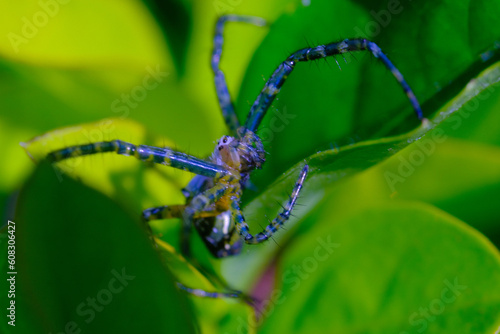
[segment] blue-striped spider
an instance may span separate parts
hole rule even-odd
[[[143,211],[143,219],[146,223],[155,219],[182,218],[182,231],[181,250],[186,257],[190,257],[189,236],[194,225],[209,250],[215,257],[220,258],[238,254],[241,250],[243,243],[256,244],[266,241],[283,226],[290,216],[308,173],[308,165],[303,167],[289,199],[275,219],[258,234],[251,234],[243,216],[240,206],[241,197],[252,171],[262,167],[265,160],[265,152],[261,139],[255,134],[262,120],[282,86],[298,62],[303,62],[355,51],[369,51],[389,69],[405,92],[418,118],[423,121],[422,113],[417,99],[399,71],[375,43],[365,39],[346,39],[342,41],[299,50],[293,53],[276,68],[253,104],[245,122],[242,126],[236,115],[223,72],[219,68],[222,51],[224,24],[229,21],[245,22],[260,26],[266,23],[262,18],[246,16],[227,15],[220,18],[216,25],[212,66],[215,76],[215,86],[219,102],[229,133],[218,141],[211,157],[207,159],[201,159],[171,149],[141,145],[137,146],[120,140],[97,142],[63,148],[49,153],[47,159],[53,163],[69,158],[106,152],[114,152],[121,155],[132,156],[142,161],[170,166],[197,174],[183,191],[186,200],[185,204],[150,208]],[[180,288],[188,292],[205,297],[238,296],[233,293],[206,292],[185,287],[179,284]]]

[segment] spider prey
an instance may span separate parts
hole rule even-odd
[[[184,205],[162,206],[144,210],[142,219],[146,222],[157,219],[180,218],[182,222],[181,251],[186,256],[190,256],[189,238],[193,224],[210,252],[216,257],[220,258],[238,254],[241,250],[243,243],[256,244],[266,241],[289,219],[308,172],[308,165],[303,167],[289,199],[275,219],[261,232],[255,235],[251,234],[243,216],[240,204],[241,195],[253,170],[261,168],[265,160],[265,151],[261,140],[256,134],[260,123],[287,78],[298,62],[318,59],[354,51],[369,51],[389,69],[405,92],[418,118],[424,120],[418,101],[403,76],[376,44],[366,39],[346,39],[342,41],[299,50],[293,53],[276,68],[252,106],[245,123],[242,127],[237,117],[229,94],[224,75],[219,67],[222,51],[224,24],[229,21],[245,22],[260,26],[265,25],[265,21],[260,18],[247,16],[228,15],[220,17],[216,25],[213,51],[211,65],[215,75],[215,86],[218,99],[230,135],[224,136],[218,141],[211,157],[204,160],[170,149],[141,145],[137,146],[120,140],[98,142],[68,147],[51,152],[47,157],[48,161],[56,162],[73,157],[108,152],[131,156],[143,161],[170,166],[197,174],[183,191],[187,201]],[[188,292],[205,297],[233,296],[236,294],[211,293],[188,288],[178,284],[182,289]]]

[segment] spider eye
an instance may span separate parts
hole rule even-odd
[[[227,143],[227,137],[225,137],[224,136],[223,141],[224,144]]]

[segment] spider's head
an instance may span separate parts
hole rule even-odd
[[[261,168],[262,164],[265,160],[265,152],[260,138],[250,131],[243,132],[243,130],[239,130],[238,134],[243,136],[239,138],[228,136],[224,136],[217,142],[213,157],[214,162],[220,165],[224,165],[237,170],[243,173],[248,173],[254,169]]]
[[[241,164],[241,160],[237,150],[239,141],[235,138],[230,136],[223,136],[217,143],[213,155],[213,159],[216,164],[223,165],[235,169],[239,169]]]

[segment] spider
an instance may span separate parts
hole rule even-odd
[[[263,118],[288,77],[298,63],[337,55],[353,51],[369,51],[389,69],[405,92],[419,120],[424,121],[421,109],[413,92],[399,71],[375,43],[365,39],[345,39],[341,41],[302,49],[293,53],[276,68],[251,107],[245,123],[241,125],[236,115],[227,86],[224,74],[219,68],[222,52],[224,26],[228,22],[241,22],[262,26],[266,24],[264,19],[251,16],[226,15],[219,18],[216,24],[211,66],[215,76],[215,86],[218,100],[229,134],[219,139],[211,156],[207,159],[202,159],[170,149],[143,145],[136,145],[119,140],[105,141],[67,147],[49,153],[46,159],[53,163],[70,158],[107,152],[114,152],[121,155],[132,156],[142,161],[169,166],[196,174],[182,191],[186,199],[185,204],[164,206],[145,209],[142,214],[142,219],[149,227],[148,222],[159,219],[180,218],[182,222],[181,251],[186,258],[191,258],[190,245],[190,234],[194,226],[208,249],[215,258],[222,258],[239,254],[242,249],[243,243],[256,245],[266,241],[286,223],[290,216],[302,189],[309,170],[307,163],[302,169],[287,202],[277,216],[260,233],[251,234],[240,207],[242,193],[248,185],[252,171],[261,168],[265,160],[265,151],[262,141],[256,133]],[[195,295],[205,297],[238,297],[239,293],[206,292],[202,290],[189,288],[178,283],[178,288]]]

